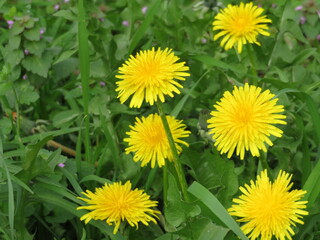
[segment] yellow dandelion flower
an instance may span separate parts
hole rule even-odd
[[[236,155],[240,156],[241,161],[244,157],[245,151],[250,151],[253,156],[260,156],[259,149],[265,152],[267,151],[265,144],[266,143],[271,146],[274,145],[269,138],[270,134],[281,138],[283,131],[273,125],[275,124],[286,124],[286,122],[280,119],[284,119],[287,117],[279,113],[284,111],[283,105],[276,105],[278,99],[268,90],[262,92],[261,88],[251,85],[250,86],[246,83],[243,87],[234,87],[232,94],[228,91],[225,92],[222,99],[214,106],[216,110],[211,112],[212,117],[208,121],[208,127],[212,136],[215,141],[215,145],[221,154],[228,153],[227,157],[230,158],[235,150],[236,148]]]
[[[226,8],[221,10],[216,16],[212,24],[213,26],[213,31],[217,30],[221,31],[214,36],[214,41],[223,36],[224,36],[220,44],[223,47],[227,50],[237,45],[237,50],[240,54],[242,50],[242,46],[248,43],[254,43],[260,46],[260,44],[257,40],[258,34],[269,36],[270,34],[266,31],[268,27],[266,23],[271,23],[271,20],[266,17],[261,15],[264,9],[254,6],[252,2],[245,4],[241,2],[240,5],[231,5],[229,4]]]
[[[90,205],[78,207],[77,209],[86,209],[91,211],[81,217],[80,220],[85,221],[86,225],[91,219],[98,220],[105,220],[108,225],[116,224],[115,225],[113,233],[116,234],[122,221],[126,220],[132,227],[136,226],[138,229],[138,223],[141,222],[147,226],[150,221],[157,223],[154,217],[159,217],[156,215],[161,213],[150,208],[157,206],[157,201],[150,200],[150,196],[138,189],[131,190],[131,182],[127,181],[124,185],[120,182],[116,182],[111,184],[106,184],[100,188],[96,188],[94,193],[88,190],[82,193],[88,198],[77,197]]]
[[[264,170],[257,178],[256,182],[251,181],[250,186],[246,184],[245,187],[240,187],[241,192],[243,193],[239,198],[233,199],[234,205],[228,210],[231,215],[239,217],[238,221],[246,223],[241,228],[246,235],[252,240],[254,240],[260,237],[261,240],[271,240],[273,235],[278,240],[292,239],[291,236],[295,234],[291,226],[296,226],[296,223],[303,224],[302,217],[301,215],[308,215],[308,211],[302,210],[306,208],[307,201],[303,201],[299,200],[307,193],[303,190],[295,190],[289,191],[294,183],[290,183],[292,176],[283,171],[280,171],[276,180],[272,184],[267,175],[267,170]]]
[[[141,161],[141,166],[144,166],[151,162],[151,167],[154,168],[156,162],[160,168],[165,164],[165,159],[172,161],[173,157],[171,151],[168,139],[167,138],[165,130],[162,123],[161,118],[158,114],[152,114],[147,117],[137,118],[134,126],[130,126],[131,130],[126,133],[129,136],[123,140],[128,143],[129,147],[125,149],[126,153],[135,152],[133,160],[136,162]],[[166,116],[178,153],[182,152],[182,147],[178,144],[182,144],[188,147],[188,143],[187,143],[179,138],[184,138],[189,136],[190,131],[185,130],[187,126],[180,121],[171,116]]]
[[[189,67],[185,66],[185,62],[176,62],[180,59],[176,56],[175,56],[171,49],[166,48],[164,51],[160,49],[156,50],[153,48],[149,50],[140,51],[135,57],[131,56],[119,69],[119,73],[122,75],[115,75],[120,81],[116,82],[117,86],[116,90],[121,103],[123,103],[132,95],[133,95],[129,106],[140,108],[144,100],[152,105],[159,99],[163,103],[165,100],[165,95],[173,96],[173,92],[179,94],[181,90],[177,89],[183,87],[176,80],[184,81],[186,77],[191,75],[185,71],[189,71]]]

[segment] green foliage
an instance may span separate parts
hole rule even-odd
[[[250,45],[253,55],[251,60],[246,48],[240,55],[233,50],[226,51],[219,46],[219,41],[213,41],[212,21],[219,9],[239,1],[195,1],[187,0],[153,1],[131,0],[105,1],[83,1],[83,6],[76,1],[10,1],[0,0],[1,25],[0,57],[0,239],[18,240],[23,239],[98,239],[217,240],[246,239],[236,222],[226,213],[234,198],[239,197],[239,187],[249,183],[261,169],[257,159],[247,154],[244,161],[236,157],[228,159],[217,151],[208,132],[206,121],[216,101],[220,99],[225,91],[247,82],[257,81],[257,85],[276,94],[280,104],[284,105],[287,125],[280,128],[285,132],[282,138],[272,138],[274,145],[269,148],[266,156],[273,178],[281,169],[293,174],[293,188],[307,190],[309,216],[304,218],[304,225],[298,225],[294,230],[296,234],[293,239],[320,239],[319,201],[320,112],[320,41],[319,2],[310,0],[300,1],[296,0],[271,2],[262,0],[253,3],[262,5],[271,21],[268,37],[258,36],[261,46]],[[168,164],[168,178],[167,185],[162,174],[163,169],[142,167],[132,160],[133,156],[125,154],[126,145],[123,140],[137,116],[144,116],[157,111],[145,103],[141,109],[130,109],[127,103],[120,104],[115,91],[117,70],[130,55],[151,47],[172,48],[175,53],[190,69],[190,76],[182,85],[181,93],[173,98],[167,98],[163,106],[166,113],[184,121],[192,133],[187,140],[190,146],[184,148],[180,157],[189,187],[190,201],[184,200],[179,191],[179,184],[172,164]],[[140,225],[138,230],[122,223],[118,234],[112,235],[113,227],[102,221],[91,221],[86,225],[78,219],[87,211],[75,209],[83,203],[78,197],[87,189],[92,190],[106,183],[130,180],[135,188],[143,189],[155,200],[159,202],[158,210],[162,212],[158,224]],[[258,75],[252,71],[252,59]],[[300,4],[304,8],[299,11],[294,9]],[[13,20],[12,27],[6,23]],[[141,12],[147,5],[146,13]]]

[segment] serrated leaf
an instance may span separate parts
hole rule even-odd
[[[41,40],[39,41],[26,41],[24,44],[24,48],[26,49],[32,54],[40,57],[45,49],[46,47],[46,45],[45,41]]]
[[[8,49],[6,53],[5,51],[5,60],[12,68],[19,64],[23,58],[24,56],[24,54],[22,50],[18,49],[14,50],[10,50]]]
[[[221,158],[219,154],[213,154],[210,150],[206,150],[200,157],[198,152],[191,151],[187,148],[184,152],[183,158],[188,157],[189,160],[187,164],[191,167],[194,172],[196,180],[207,188],[212,190],[217,196],[221,202],[225,204],[231,201],[231,197],[238,191],[238,178],[235,172],[234,163],[231,161]]]
[[[192,203],[185,202],[181,200],[179,192],[179,189],[176,182],[174,178],[171,174],[169,174],[168,183],[169,187],[168,188],[167,206],[165,210],[165,214],[167,222],[173,226],[176,227],[180,226],[183,222],[186,222],[188,217],[193,217],[198,215],[202,212],[199,206]]]
[[[21,36],[17,35],[12,37],[11,36],[9,43],[8,42],[8,47],[10,50],[14,50],[18,48],[19,48],[21,41]]]
[[[51,54],[47,52],[41,58],[37,56],[27,56],[27,57],[23,59],[22,64],[27,70],[46,78],[50,67],[52,62],[52,56]]]
[[[13,35],[17,35],[21,33],[22,31],[23,33],[24,28],[25,27],[21,26],[19,22],[15,22],[12,27],[11,30],[11,34]]]
[[[24,34],[25,38],[31,41],[39,41],[40,39],[40,28],[38,27],[34,27],[34,28],[26,30],[25,30],[23,34]]]
[[[33,27],[34,27],[35,21],[31,18],[29,18],[29,19],[24,25],[25,28],[29,29]]]
[[[29,104],[34,102],[38,100],[39,98],[39,94],[33,90],[25,91],[20,94],[20,104],[25,104],[29,105]]]

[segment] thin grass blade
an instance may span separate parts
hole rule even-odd
[[[238,225],[219,201],[212,193],[203,186],[197,182],[195,182],[189,187],[188,191],[205,204],[212,212],[215,215],[242,240],[248,240],[248,239],[244,234]]]

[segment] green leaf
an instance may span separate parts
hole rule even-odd
[[[34,27],[34,28],[26,30],[25,30],[23,34],[24,34],[25,38],[31,41],[39,41],[40,39],[40,28],[38,27]]]
[[[78,205],[75,204],[63,198],[64,197],[69,196],[66,198],[71,198],[73,201],[78,202],[75,196],[73,196],[70,194],[62,187],[51,186],[47,184],[39,183],[35,189],[35,194],[42,202],[49,203],[57,207],[59,207],[79,218],[87,212],[84,210],[77,210]],[[97,227],[101,232],[101,233],[109,235],[113,240],[126,240],[119,231],[115,236],[113,233],[113,227],[106,224],[105,221],[98,221],[92,220],[87,224]]]
[[[29,105],[29,104],[34,102],[38,100],[39,98],[39,94],[33,89],[34,88],[30,86],[30,88],[26,89],[20,93],[19,100],[20,104],[25,104]]]
[[[192,59],[199,61],[211,67],[216,67],[227,70],[230,70],[234,72],[241,73],[245,73],[246,70],[244,66],[242,65],[233,65],[229,63],[226,63],[217,59],[214,58],[207,55],[194,55],[196,56],[192,56]]]
[[[61,17],[67,20],[74,21],[78,20],[77,19],[77,17],[69,10],[61,10],[57,12],[52,15],[56,17]]]
[[[51,54],[47,52],[42,57],[34,56],[28,56],[23,59],[22,64],[27,70],[46,78],[50,67],[52,62],[52,56]]]
[[[224,239],[229,230],[220,226],[217,226],[211,222],[201,226],[203,227],[203,228],[199,237],[198,240],[220,240]]]
[[[208,189],[212,189],[212,190],[223,204],[227,204],[231,202],[232,197],[238,190],[238,178],[235,172],[234,162],[229,160],[224,159],[218,154],[214,154],[209,150],[205,150],[203,154],[200,155],[199,152],[186,149],[181,160],[189,165],[194,172],[194,176],[197,181]]]
[[[77,49],[72,49],[74,50],[69,50],[62,52],[62,54],[54,61],[53,65],[54,65],[61,62],[66,60],[69,59],[72,55],[78,51]]]
[[[13,239],[14,233],[14,225],[15,207],[15,202],[14,197],[13,186],[11,178],[11,175],[8,170],[7,165],[2,156],[2,152],[0,155],[0,162],[2,166],[5,170],[6,175],[7,179],[8,196],[8,216],[9,220],[10,232],[11,239]]]
[[[320,183],[319,185],[320,179],[320,162],[319,159],[316,165],[313,169],[304,186],[303,189],[307,191],[305,198],[308,202],[308,204],[311,208],[319,195],[320,191]]]
[[[170,115],[176,117],[177,117],[180,112],[184,106],[190,96],[192,92],[195,88],[206,75],[209,72],[207,71],[200,77],[196,83],[194,83],[192,87],[176,105],[173,110],[172,110]]]
[[[108,179],[104,178],[94,175],[88,175],[84,177],[80,180],[79,184],[80,183],[85,183],[83,182],[93,181],[98,182],[102,184],[108,183],[110,184],[113,182]]]
[[[20,63],[24,56],[24,54],[22,50],[18,49],[16,49],[12,51],[8,49],[5,53],[5,60],[12,68]]]
[[[24,46],[24,48],[28,50],[30,53],[35,55],[39,57],[41,56],[46,47],[46,44],[44,40],[39,40],[41,41],[25,41]]]
[[[12,181],[19,185],[26,190],[32,194],[33,194],[33,192],[29,187],[28,185],[27,185],[22,181],[18,178],[13,175],[11,175]]]
[[[179,193],[179,189],[176,182],[174,178],[171,174],[169,174],[168,183],[169,187],[168,188],[167,196],[168,201],[167,202],[167,206],[165,209],[165,216],[168,223],[175,227],[181,226],[180,225],[184,222],[186,222],[189,217],[194,217],[200,214],[201,211],[199,206],[194,204],[195,203],[189,203],[182,201]]]
[[[32,166],[38,154],[38,153],[43,146],[45,144],[50,140],[52,139],[52,136],[48,136],[44,138],[37,143],[35,144],[29,144],[26,149],[26,155],[23,161],[23,165],[24,170],[29,170]]]
[[[22,31],[23,33],[24,28],[25,27],[21,26],[19,22],[14,22],[14,23],[11,29],[11,34],[13,35],[17,35],[21,33]]]
[[[317,52],[317,49],[315,48],[308,48],[306,49],[305,49],[298,53],[294,59],[292,63],[292,65],[295,65],[300,64],[308,58],[313,55]]]
[[[52,122],[53,120],[53,126],[58,127],[60,127],[64,125],[68,125],[67,126],[71,124],[73,119],[74,119],[79,116],[80,113],[78,111],[74,110],[69,110],[67,111],[63,111],[59,112],[54,116]]]
[[[19,48],[21,41],[21,36],[17,35],[12,37],[11,36],[9,43],[8,42],[8,47],[10,50],[14,50]]]
[[[244,234],[238,225],[219,201],[212,193],[203,186],[197,182],[195,182],[189,187],[188,191],[192,194],[207,206],[212,212],[215,215],[242,240],[248,240],[248,239]]]

